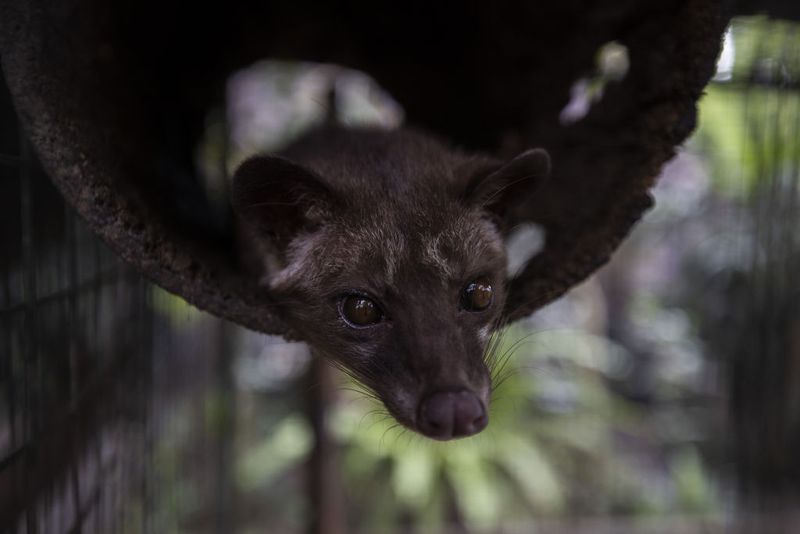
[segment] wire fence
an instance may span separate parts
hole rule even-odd
[[[0,532],[17,534],[111,532],[163,532],[175,515],[157,503],[168,502],[175,485],[162,483],[166,477],[176,478],[173,473],[160,471],[155,445],[165,425],[175,425],[169,409],[171,400],[189,390],[224,384],[213,371],[224,339],[221,323],[208,317],[201,334],[192,332],[193,342],[182,338],[153,308],[154,289],[119,261],[87,228],[63,201],[39,165],[15,116],[4,82],[0,94],[0,290]],[[205,452],[186,450],[195,478],[219,478],[225,442]],[[209,499],[211,511],[224,510],[224,499]],[[205,433],[203,425],[191,424],[190,432]],[[214,440],[196,439],[202,451]],[[202,488],[221,488],[218,480]]]

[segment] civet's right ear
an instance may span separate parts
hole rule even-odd
[[[465,197],[470,203],[479,205],[490,211],[497,213],[501,215],[514,205],[521,203],[532,195],[549,177],[551,166],[550,158],[546,150],[539,148],[534,148],[526,151],[506,163],[492,169],[483,171],[474,176],[469,182],[465,191]]]
[[[239,166],[234,175],[231,187],[231,202],[234,209],[244,221],[270,236],[280,246],[285,246],[299,231],[313,227],[320,223],[331,213],[335,200],[334,195],[317,174],[303,166],[281,157],[269,156],[257,156],[247,160]]]

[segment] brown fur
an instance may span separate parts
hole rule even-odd
[[[415,430],[419,401],[433,390],[464,389],[475,393],[486,405],[491,386],[484,356],[488,335],[498,322],[505,299],[505,252],[501,217],[508,205],[535,189],[550,168],[545,152],[527,153],[506,165],[487,157],[465,155],[426,135],[412,131],[349,130],[331,127],[312,133],[288,149],[281,157],[257,157],[242,164],[233,181],[233,204],[243,221],[251,226],[256,239],[269,244],[272,256],[265,278],[292,325],[318,353],[338,363],[375,392],[398,421]],[[344,294],[362,293],[379,302],[386,319],[368,328],[352,328],[339,314],[339,304]],[[465,286],[480,276],[490,280],[494,290],[493,303],[484,312],[465,310],[460,297]]]

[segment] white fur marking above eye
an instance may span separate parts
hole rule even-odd
[[[440,270],[446,278],[452,278],[454,275],[454,271],[441,251],[441,244],[443,233],[441,233],[426,240],[427,242],[422,259],[423,263],[436,268]]]

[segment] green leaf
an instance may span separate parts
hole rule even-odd
[[[250,490],[263,485],[268,485],[275,476],[293,466],[306,457],[311,449],[313,439],[307,423],[304,419],[298,416],[289,416],[278,423],[273,432],[261,444],[254,447],[241,457],[236,467],[237,481],[244,490]]]

